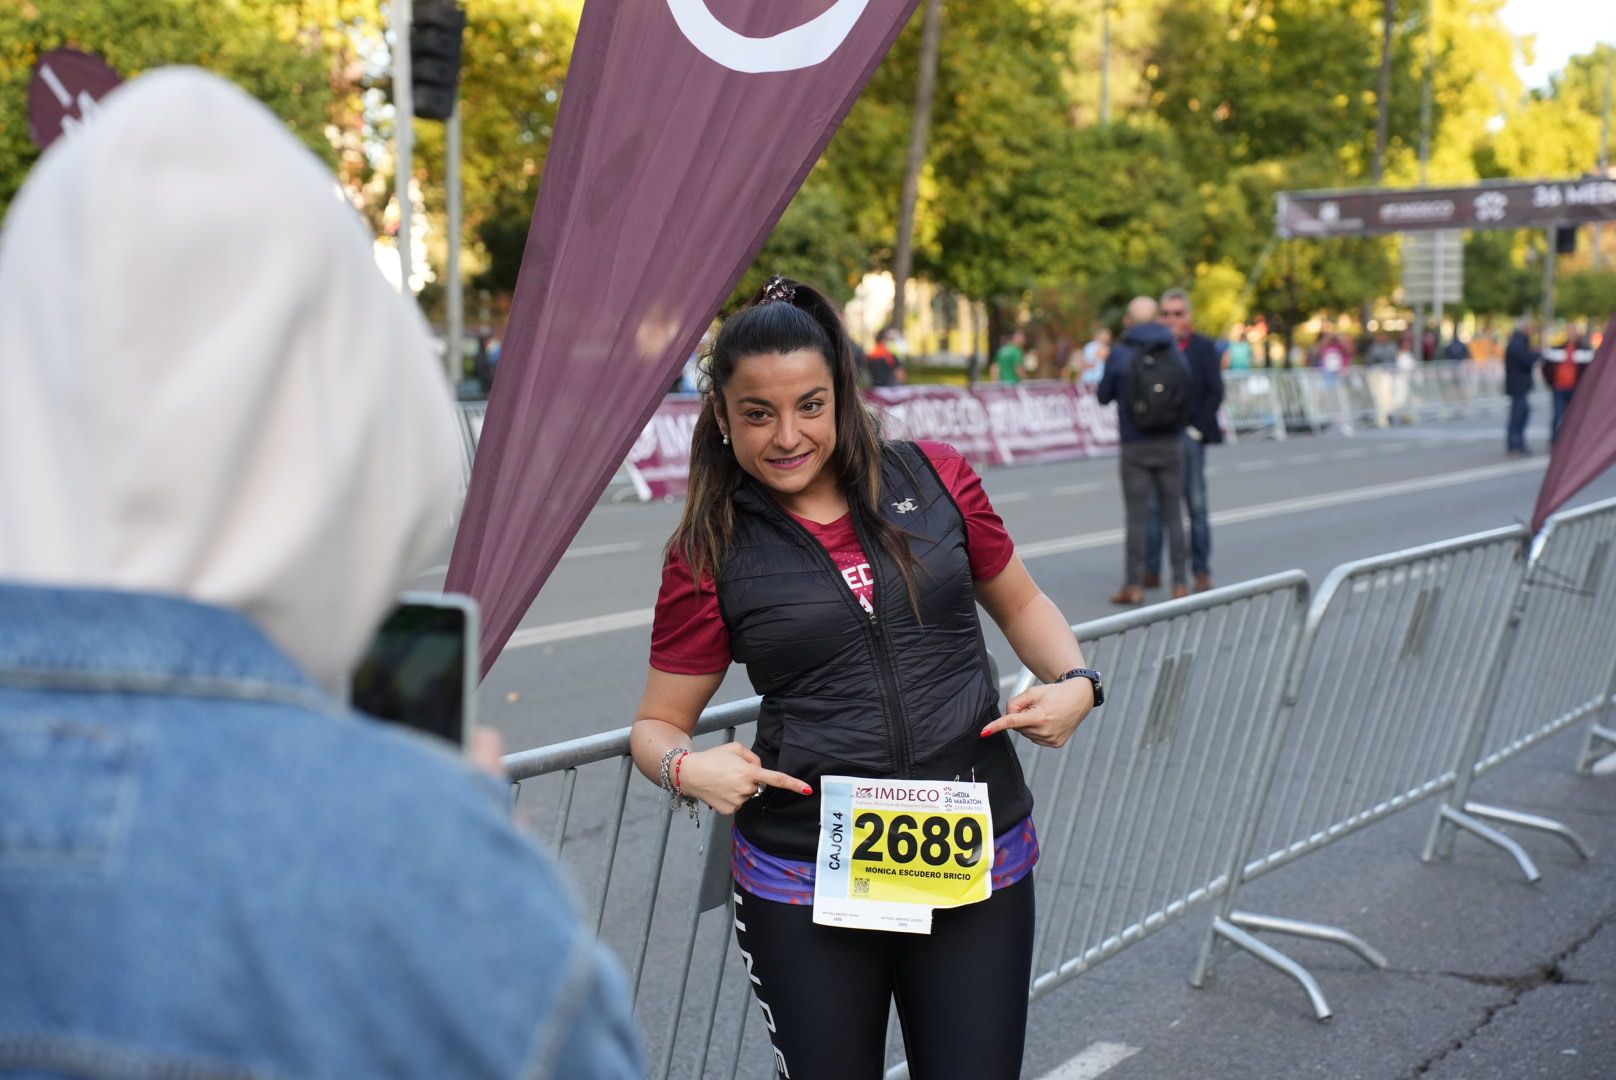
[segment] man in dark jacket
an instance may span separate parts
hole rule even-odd
[[[1533,368],[1541,359],[1531,343],[1532,322],[1523,318],[1517,324],[1507,343],[1504,357],[1505,375],[1505,390],[1510,399],[1510,406],[1507,430],[1507,454],[1512,455],[1525,455],[1529,452],[1525,443],[1525,431],[1529,416],[1529,398],[1531,390]]]
[[[1160,306],[1161,319],[1173,336],[1191,371],[1190,419],[1181,438],[1183,454],[1183,492],[1189,519],[1190,559],[1196,593],[1213,588],[1210,567],[1211,539],[1205,471],[1205,447],[1224,441],[1218,415],[1224,396],[1220,354],[1214,340],[1193,331],[1193,307],[1186,290],[1172,289],[1163,294]],[[1161,511],[1153,498],[1147,525],[1145,567],[1142,584],[1145,589],[1159,587],[1162,544]]]
[[[1188,416],[1190,373],[1171,331],[1157,320],[1158,306],[1154,299],[1142,295],[1129,302],[1124,335],[1109,353],[1097,392],[1099,404],[1117,403],[1120,440],[1120,473],[1126,514],[1125,581],[1111,602],[1121,605],[1143,605],[1147,522],[1153,497],[1159,506],[1168,508],[1165,519],[1175,598],[1188,595],[1187,556],[1183,515],[1179,510],[1183,496],[1183,454],[1179,444]],[[1142,407],[1142,396],[1131,392],[1135,365],[1157,365],[1168,364],[1156,386],[1182,392],[1183,407],[1172,422],[1142,429],[1136,421],[1136,411]]]

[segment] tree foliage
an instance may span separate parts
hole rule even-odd
[[[1113,317],[1130,296],[1180,285],[1194,288],[1208,330],[1261,310],[1283,329],[1320,312],[1345,312],[1396,296],[1397,241],[1275,242],[1274,197],[1279,190],[1368,184],[1375,141],[1384,0],[1144,0],[1111,6],[1111,125],[1098,122],[1101,5],[1091,0],[955,0],[945,3],[936,99],[916,218],[916,273],[944,290],[988,302],[997,322],[1028,317],[1082,332],[1085,321]],[[101,52],[128,76],[163,63],[196,63],[232,78],[264,102],[334,168],[379,229],[392,196],[388,45],[382,0],[212,0],[16,0],[0,7],[0,210],[35,159],[23,122],[29,73],[39,52],[65,43]],[[1417,183],[1421,80],[1433,74],[1430,182],[1454,184],[1478,177],[1582,174],[1594,165],[1605,75],[1616,53],[1608,44],[1575,58],[1542,89],[1524,95],[1514,64],[1528,44],[1511,37],[1498,16],[1505,0],[1399,0],[1393,7],[1387,184]],[[564,87],[582,0],[471,0],[462,81],[464,266],[475,286],[503,294],[513,290]],[[915,87],[921,20],[904,30],[738,288],[738,298],[773,272],[791,273],[846,300],[866,273],[889,268]],[[1513,313],[1536,300],[1540,233],[1475,234],[1468,243],[1465,307],[1478,312]],[[414,166],[441,261],[444,217],[442,125],[421,123]],[[1603,278],[1580,285],[1582,262],[1566,264],[1563,311],[1587,288],[1596,307]]]
[[[38,56],[55,48],[72,47],[98,53],[127,78],[151,68],[174,64],[196,65],[225,75],[266,104],[316,153],[336,168],[343,159],[326,129],[356,101],[357,89],[347,77],[348,57],[340,46],[341,28],[374,4],[327,0],[310,0],[293,10],[272,0],[226,0],[210,3],[177,3],[172,0],[25,0],[0,5],[0,209],[9,204],[38,154],[26,128],[28,86]]]

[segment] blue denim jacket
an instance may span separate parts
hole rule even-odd
[[[164,596],[0,585],[0,1076],[186,1078],[614,1078],[640,1075],[637,1039],[622,976],[602,948],[580,928],[557,870],[512,824],[498,783],[474,779],[449,750],[346,712],[313,685],[249,621],[226,611]]]

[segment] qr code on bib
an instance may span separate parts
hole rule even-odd
[[[870,892],[870,881],[867,879],[854,879],[851,883],[853,896],[868,896]]]

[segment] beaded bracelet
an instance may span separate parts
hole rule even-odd
[[[699,820],[698,802],[695,798],[685,795],[680,788],[678,777],[684,758],[691,752],[683,747],[674,747],[666,751],[661,760],[660,773],[660,786],[669,793],[674,806],[684,804],[692,820]]]

